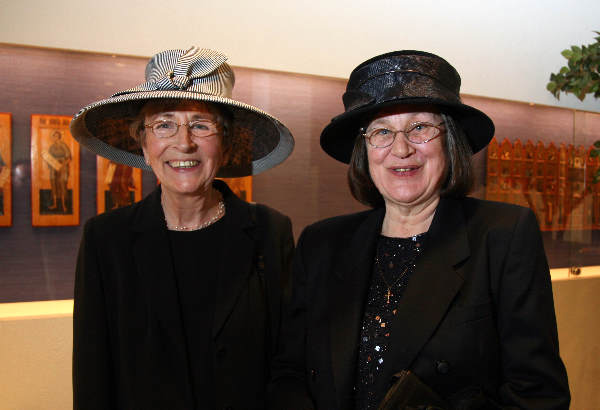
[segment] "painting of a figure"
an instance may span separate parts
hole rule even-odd
[[[7,170],[6,164],[3,159],[2,157],[2,153],[0,151],[0,216],[4,215],[4,188],[3,190],[4,182],[4,172],[6,168]]]
[[[114,162],[98,156],[97,159],[97,210],[98,214],[114,209],[129,205],[142,199],[142,173],[140,169],[134,168]]]
[[[11,123],[11,114],[7,113],[0,113],[0,226],[11,226],[12,222],[12,207],[11,170],[11,144],[12,140]]]
[[[60,130],[55,130],[50,133],[51,143],[48,149],[41,152],[41,155],[44,160],[49,172],[50,184],[50,191],[48,196],[48,190],[40,190],[40,212],[44,214],[72,214],[72,196],[67,187],[69,179],[70,169],[69,165],[72,159],[71,150],[62,140],[62,134]]]
[[[32,115],[32,148],[31,152],[32,170],[32,225],[37,226],[54,226],[75,225],[79,224],[79,146],[69,133],[69,127],[70,117],[62,116]]]

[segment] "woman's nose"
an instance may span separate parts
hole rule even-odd
[[[192,134],[187,124],[181,124],[175,136],[176,140],[176,144],[178,148],[184,152],[188,152],[193,150],[196,148],[196,144],[192,138]]]
[[[391,153],[396,156],[400,158],[405,158],[411,155],[415,152],[415,148],[406,138],[404,134],[400,131],[398,131],[395,136],[395,138],[391,146]]]

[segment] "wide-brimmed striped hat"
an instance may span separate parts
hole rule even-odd
[[[146,82],[136,87],[117,93],[106,99],[87,105],[75,115],[71,123],[71,132],[77,141],[97,154],[116,162],[135,167],[150,170],[144,159],[141,147],[136,137],[130,130],[143,105],[150,100],[177,99],[212,103],[226,109],[231,115],[231,148],[228,162],[222,166],[218,173],[218,177],[237,177],[257,174],[275,166],[285,160],[293,150],[294,140],[289,130],[276,118],[257,108],[231,98],[235,78],[225,55],[217,51],[193,47],[188,50],[167,50],[152,56],[146,68]]]

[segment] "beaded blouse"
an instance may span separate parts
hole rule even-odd
[[[382,399],[375,390],[378,379],[381,375],[388,351],[389,337],[393,329],[390,325],[397,312],[396,308],[402,296],[414,269],[417,258],[421,253],[426,232],[409,238],[394,238],[381,235],[378,240],[370,286],[361,328],[358,362],[355,386],[356,398],[356,410],[365,410],[376,409]]]

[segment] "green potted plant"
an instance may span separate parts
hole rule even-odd
[[[558,100],[561,92],[573,94],[582,102],[587,94],[593,94],[596,99],[600,97],[600,32],[595,31],[599,36],[595,37],[596,42],[588,45],[577,46],[573,46],[569,49],[563,50],[561,54],[567,59],[567,66],[563,66],[558,73],[552,73],[547,88]]]
[[[579,100],[583,101],[587,94],[593,94],[594,98],[600,98],[600,32],[594,31],[599,36],[595,37],[596,42],[588,45],[574,46],[561,52],[562,56],[567,59],[567,65],[562,67],[558,73],[551,73],[550,80],[547,85],[547,89],[559,100],[561,92],[575,95]],[[600,157],[600,141],[594,142],[594,149],[589,153],[593,157]],[[594,183],[600,182],[600,167],[594,175]]]

